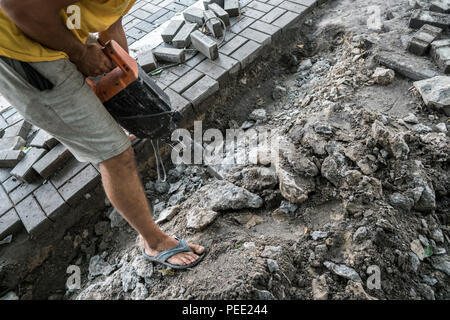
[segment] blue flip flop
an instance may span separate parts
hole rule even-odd
[[[206,254],[206,252],[199,256],[199,259],[192,263],[188,265],[175,265],[167,262],[168,259],[177,254],[184,252],[193,252],[184,240],[179,239],[175,237],[174,238],[179,241],[178,245],[171,249],[161,252],[156,256],[152,257],[152,256],[147,255],[144,248],[142,250],[142,255],[148,260],[152,262],[159,263],[174,269],[186,269],[191,268],[195,266],[202,261]]]

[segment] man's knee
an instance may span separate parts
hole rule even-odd
[[[120,169],[118,168],[127,169],[135,169],[135,158],[134,151],[132,147],[131,147],[127,149],[127,150],[120,154],[114,157],[104,161],[100,163],[100,167],[107,170],[110,169]]]

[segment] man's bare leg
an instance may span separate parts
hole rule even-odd
[[[131,226],[143,237],[146,253],[151,256],[156,256],[159,252],[173,248],[178,244],[178,241],[164,233],[155,223],[152,218],[151,211],[141,182],[136,169],[134,154],[133,149],[129,148],[128,150],[118,156],[101,163],[100,168],[104,188],[108,197],[112,204],[124,217]],[[205,250],[201,246],[189,244],[190,248],[195,252],[180,253],[170,258],[167,262],[177,265],[186,265],[194,262],[199,258],[197,254],[202,254]]]

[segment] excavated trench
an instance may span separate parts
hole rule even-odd
[[[213,128],[225,133],[226,129],[249,128],[270,129],[282,136],[281,159],[275,170],[262,160],[256,165],[235,166],[231,168],[215,167],[227,173],[226,181],[217,181],[201,166],[169,166],[169,147],[164,152],[168,173],[168,183],[155,182],[156,175],[153,159],[140,163],[141,173],[149,199],[153,201],[155,220],[164,208],[172,208],[173,218],[160,224],[164,231],[203,245],[209,249],[208,258],[193,270],[178,272],[158,266],[153,268],[140,258],[135,233],[110,207],[90,212],[52,244],[34,264],[31,272],[15,280],[16,285],[8,287],[22,299],[322,299],[448,299],[450,295],[448,268],[448,231],[450,178],[448,163],[449,134],[423,137],[397,122],[412,112],[427,126],[449,121],[444,115],[423,107],[419,97],[409,91],[412,81],[397,75],[386,84],[372,76],[377,65],[370,59],[378,44],[367,40],[370,34],[362,25],[364,14],[360,12],[367,2],[335,1],[312,13],[277,45],[238,76],[220,94],[210,99],[207,113],[198,116],[204,129]],[[370,4],[377,5],[390,12],[389,29],[403,33],[408,0],[402,7],[393,2],[372,0]],[[67,269],[71,264],[81,268],[81,290],[66,290]],[[434,190],[435,203],[424,196],[411,204],[406,200],[418,188]],[[190,221],[191,211],[205,212],[200,221],[209,220],[201,226]],[[373,270],[380,270],[380,285],[371,285]],[[389,34],[384,41],[396,41]],[[103,202],[104,196],[99,190],[99,201]]]

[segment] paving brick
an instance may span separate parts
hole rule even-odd
[[[44,148],[48,150],[49,150],[58,144],[58,142],[55,138],[45,131],[41,129],[32,140],[30,144],[30,146],[38,148]]]
[[[412,28],[417,29],[421,28],[424,24],[428,24],[447,30],[450,24],[450,15],[418,9],[414,10],[411,16],[409,26]]]
[[[22,121],[6,129],[3,138],[10,137],[18,136],[25,140],[26,140],[29,132],[31,128],[31,124],[26,121]]]
[[[438,66],[444,73],[450,73],[450,39],[443,39],[445,40],[440,40],[434,41],[431,45],[431,55],[434,61]]]
[[[74,157],[73,159],[69,160],[65,166],[54,175],[52,176],[50,180],[53,185],[57,188],[61,187],[64,184],[82,170],[89,165],[89,163],[81,162],[77,161]]]
[[[204,19],[206,23],[206,26],[210,33],[215,37],[221,37],[223,34],[222,24],[220,20],[219,21],[215,13],[211,10],[206,10],[202,13],[204,13]]]
[[[3,186],[6,192],[9,193],[16,189],[18,186],[22,184],[22,182],[16,178],[12,176],[9,178],[4,182],[3,181]]]
[[[259,43],[263,46],[266,46],[271,44],[271,36],[251,28],[247,28],[240,33],[240,35],[245,37],[248,39],[253,40]]]
[[[273,9],[275,7],[270,5],[259,1],[253,1],[247,5],[250,8],[267,13]]]
[[[272,40],[276,40],[279,36],[281,33],[281,28],[273,25],[272,24],[268,24],[261,21],[255,21],[251,26],[251,28],[266,34],[270,35],[272,38]]]
[[[22,228],[22,223],[15,209],[12,209],[2,215],[0,215],[0,241],[9,235],[13,234],[17,231]]]
[[[197,30],[192,33],[191,34],[191,40],[192,44],[196,49],[202,53],[208,58],[212,60],[216,59],[218,55],[218,47],[216,42],[204,34]]]
[[[289,1],[281,1],[278,6],[281,8],[288,10],[301,15],[305,14],[309,11],[309,7],[299,4]]]
[[[222,9],[224,6],[224,0],[204,0],[203,2],[205,10],[210,9],[210,5],[215,4],[221,7]]]
[[[4,214],[5,213],[10,210],[13,206],[7,194],[1,185],[0,186],[0,215]]]
[[[223,4],[222,6],[218,4],[214,3],[211,3],[208,8],[214,12],[225,24],[226,26],[230,26],[230,18],[228,13],[223,9]]]
[[[153,53],[157,59],[157,60],[169,62],[179,63],[183,63],[185,60],[185,52],[183,49],[171,48],[169,48],[160,46],[154,49],[153,48]]]
[[[128,36],[132,37],[136,39],[140,39],[147,34],[143,31],[139,29],[138,29],[135,27],[134,27],[132,28],[126,32],[127,36]]]
[[[261,18],[259,20],[263,22],[270,23],[271,23],[281,16],[282,14],[286,12],[286,10],[281,8],[276,7],[270,11]]]
[[[254,19],[258,19],[262,17],[265,13],[261,11],[256,10],[251,8],[245,8],[243,11],[243,15],[246,16],[250,17]]]
[[[293,2],[309,7],[314,7],[318,5],[319,3],[319,1],[317,0],[290,0]]]
[[[177,33],[182,27],[185,23],[185,21],[183,20],[172,20],[164,29],[161,33],[161,36],[164,42],[169,43],[171,43],[173,39]]]
[[[9,124],[7,125],[12,125],[17,123],[23,120],[23,117],[17,112],[11,116],[7,118],[5,116],[6,122]]]
[[[178,93],[182,93],[183,92],[188,88],[193,85],[196,81],[200,79],[203,75],[202,73],[194,69],[193,69],[187,73],[183,76],[181,77],[171,85],[170,86],[171,89]]]
[[[173,46],[177,48],[187,48],[191,43],[190,34],[198,28],[198,25],[195,23],[187,23],[182,26],[182,27],[177,33],[175,36],[172,41]]]
[[[0,183],[1,183],[7,180],[11,175],[10,173],[11,169],[9,168],[0,168]]]
[[[442,13],[450,13],[450,1],[448,0],[435,0],[437,1],[433,1],[430,6],[430,11],[432,11]]]
[[[176,75],[166,70],[164,70],[161,74],[157,80],[167,86],[168,86],[178,79],[179,77]]]
[[[253,41],[249,41],[246,43],[232,54],[231,57],[237,60],[241,63],[241,68],[243,69],[247,67],[247,65],[254,61],[257,58],[258,54],[262,48],[262,46],[257,43]]]
[[[425,55],[430,47],[431,43],[437,39],[440,35],[442,33],[442,29],[426,24],[413,36],[408,44],[408,51],[415,54],[420,56]]]
[[[192,67],[191,67],[185,63],[186,64],[181,64],[176,66],[169,69],[172,73],[180,77],[182,76],[192,69]]]
[[[225,55],[225,54],[219,53],[218,59],[212,60],[210,62],[219,66],[226,70],[230,75],[233,75],[237,73],[240,69],[240,62]]]
[[[184,17],[186,21],[193,23],[197,23],[200,26],[202,26],[204,21],[203,12],[204,11],[200,9],[195,7],[190,7],[184,11],[183,14]]]
[[[24,156],[24,155],[23,151],[19,150],[2,150],[4,151],[0,151],[0,168],[11,168],[15,166]]]
[[[175,12],[179,12],[185,9],[186,7],[176,2],[174,2],[164,7],[167,9]]]
[[[154,30],[155,29],[155,25],[151,23],[144,21],[142,21],[135,25],[136,28],[145,32],[148,33]]]
[[[61,195],[66,202],[70,205],[76,204],[77,200],[86,193],[98,184],[100,180],[100,175],[98,171],[91,165],[89,165],[66,183],[61,187],[58,190]]]
[[[151,13],[148,12],[144,10],[137,10],[133,12],[132,11],[132,16],[133,16],[142,20],[145,20],[151,16]]]
[[[173,109],[178,111],[184,118],[188,120],[192,119],[193,114],[193,110],[192,105],[189,101],[171,89],[167,87],[164,91],[169,97],[171,104],[171,105]]]
[[[273,6],[277,6],[285,0],[268,0],[270,1],[266,1],[265,3]]]
[[[206,75],[219,82],[220,86],[221,85],[223,84],[225,80],[227,75],[227,71],[223,68],[215,64],[210,60],[205,60],[195,67],[197,70]]]
[[[44,231],[52,222],[47,218],[45,214],[37,202],[33,195],[29,195],[29,196],[19,203],[15,208],[19,217],[24,225],[27,232],[33,235],[37,235]]]
[[[202,78],[191,87],[182,94],[185,98],[192,102],[194,108],[199,105],[207,98],[219,90],[219,83],[215,80],[207,76],[205,76]]]
[[[157,68],[157,65],[156,60],[152,51],[151,50],[147,50],[140,53],[137,57],[137,61],[144,71],[148,73]]]
[[[15,114],[17,112],[15,108],[11,107],[7,107],[3,112],[2,110],[2,114],[1,114],[4,119],[6,119],[11,116]]]
[[[178,4],[179,3],[183,5],[188,7],[192,5],[198,1],[196,0],[178,0]]]
[[[24,146],[25,146],[26,142],[23,138],[16,136],[15,137],[11,137],[3,138],[0,139],[0,150],[17,150]]]
[[[43,178],[39,177],[38,179],[31,183],[24,183],[20,185],[11,192],[10,191],[9,196],[14,205],[18,203],[24,199],[43,184],[44,180]]]
[[[54,221],[55,220],[69,209],[69,207],[53,185],[49,182],[44,184],[34,191],[33,195],[48,218]]]
[[[240,15],[240,7],[239,0],[224,0],[224,10],[228,13],[230,17],[236,17]]]
[[[33,165],[33,169],[42,177],[46,179],[50,177],[53,174],[67,162],[72,157],[71,153],[64,145],[60,144],[56,146],[45,155]]]
[[[11,172],[11,174],[20,180],[24,182],[30,183],[35,178],[37,174],[32,167],[36,162],[44,156],[47,152],[45,149],[33,148],[28,151],[22,160],[15,166]]]
[[[186,64],[191,67],[194,67],[207,58],[206,57],[206,56],[199,52],[198,51],[195,55],[186,60]]]
[[[169,12],[167,9],[161,8],[161,9],[152,14],[152,15],[145,20],[151,23],[156,23],[156,19],[157,20],[165,15]]]
[[[233,25],[231,26],[230,31],[234,32],[234,33],[238,34],[243,30],[245,29],[254,22],[255,22],[255,19],[245,16],[243,16],[240,20]]]
[[[142,9],[152,14],[157,12],[157,11],[161,9],[160,7],[156,6],[157,5],[150,3],[148,3],[143,6],[142,5]]]
[[[157,19],[151,22],[155,25],[158,26],[159,26],[172,18],[175,14],[176,13],[172,11],[168,11],[167,13]]]
[[[228,55],[230,55],[248,41],[248,39],[244,37],[238,35],[233,38],[233,39],[229,41],[219,48],[219,52]]]
[[[0,130],[2,130],[8,126],[8,124],[4,118],[0,115]]]
[[[285,29],[289,28],[299,20],[300,16],[300,15],[289,11],[285,13],[273,22],[272,24],[280,28]]]

